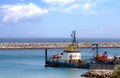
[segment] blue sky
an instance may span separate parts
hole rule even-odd
[[[65,37],[63,38],[70,37],[71,31],[76,30],[77,32],[77,37],[82,38],[120,38],[120,0],[1,0],[0,3],[0,38],[38,38],[55,37],[53,38],[60,37]]]

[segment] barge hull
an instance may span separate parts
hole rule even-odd
[[[53,61],[47,61],[46,65],[44,66],[49,67],[57,67],[70,68],[89,68],[89,64],[73,64],[65,62],[61,62]]]

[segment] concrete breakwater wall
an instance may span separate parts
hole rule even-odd
[[[61,48],[65,48],[72,43],[68,42],[46,42],[44,43],[0,43],[0,49],[42,49],[49,48],[47,49]],[[120,48],[120,42],[95,42],[100,45],[98,46],[101,48]],[[94,43],[90,42],[79,42],[78,45],[79,48],[92,48],[92,46],[90,46]]]

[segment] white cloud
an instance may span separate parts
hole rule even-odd
[[[77,0],[42,0],[42,2],[44,2],[48,4],[57,5],[64,5],[72,3],[76,1]]]
[[[1,8],[3,15],[3,20],[4,22],[13,21],[18,21],[22,19],[32,17],[37,16],[48,13],[48,10],[39,8],[39,7],[32,3],[28,3],[30,4],[24,4],[10,5],[2,5]]]
[[[51,11],[66,12],[67,13],[73,11],[72,14],[75,10],[77,12],[75,13],[89,14],[93,14],[91,15],[96,14],[101,14],[101,10],[104,10],[106,14],[106,11],[108,13],[106,10],[110,7],[107,7],[107,9],[103,7],[107,6],[105,5],[108,1],[109,2],[113,0],[40,0],[46,4],[48,4],[48,10]],[[103,15],[103,12],[102,13]]]
[[[80,7],[80,5],[79,4],[75,4],[70,6],[63,11],[68,12],[76,8]]]
[[[58,11],[66,13],[68,13],[73,10],[81,6],[79,4],[75,4],[70,6],[66,7],[68,6],[64,7],[51,7],[50,6],[49,11]]]
[[[90,8],[91,6],[91,4],[90,3],[86,3],[81,7],[85,10],[86,10]]]
[[[93,0],[42,0],[42,2],[49,4],[49,10],[52,11],[56,11],[67,12],[67,13],[73,10],[78,8],[78,11],[82,11],[80,10],[84,11],[85,9],[85,11],[89,10],[90,11],[89,9],[93,9],[91,8],[94,6],[96,5],[93,5]]]

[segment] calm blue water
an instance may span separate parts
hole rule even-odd
[[[83,78],[80,75],[84,72],[88,71],[87,69],[83,69],[69,68],[60,68],[48,67],[44,67],[44,50],[42,49],[36,49],[38,50],[33,49],[31,50],[0,50],[0,78]],[[118,48],[109,48],[105,49],[105,48],[103,49],[99,49],[99,53],[102,54],[104,50],[105,51],[108,51],[108,55],[110,56],[115,55],[120,55],[120,49]],[[93,57],[93,54],[91,49],[81,49],[82,57],[82,59],[85,59]],[[53,55],[54,53],[58,53],[58,54],[63,50],[61,49],[50,49],[49,51],[48,49],[49,56]]]
[[[88,71],[87,69],[83,69],[69,68],[58,68],[48,67],[44,67],[44,49],[40,49],[34,50],[36,49],[29,50],[30,49],[26,50],[0,50],[0,78],[83,78],[80,75],[84,72]],[[63,42],[67,42],[67,39],[0,39],[0,42]],[[100,55],[105,51],[109,52],[108,53],[108,56],[120,55],[120,48],[104,48],[100,49],[99,50]],[[94,54],[91,49],[81,49],[82,59],[87,59],[93,57]],[[118,39],[86,39],[80,39],[81,42],[85,41],[84,40],[88,42],[95,42],[97,41],[102,42],[100,41],[107,42],[105,41],[115,42],[113,41],[119,42],[120,40]],[[58,54],[64,50],[60,49],[51,49],[49,50],[48,51],[48,55],[51,56],[54,54],[58,53]],[[68,41],[71,41],[71,39],[68,39]]]
[[[80,75],[81,73],[86,71],[85,69],[81,69],[69,68],[58,68],[48,67],[44,67],[44,50],[0,50],[0,78],[54,78],[52,77],[59,78],[80,78]],[[49,50],[50,54],[51,55],[55,53],[56,51],[60,52],[62,50]]]
[[[73,40],[70,38],[0,38],[0,42],[19,42],[17,43],[22,42],[24,43],[25,42],[70,42]],[[114,38],[116,39],[112,38],[114,39],[110,38],[77,38],[77,42],[120,42],[120,38]]]

